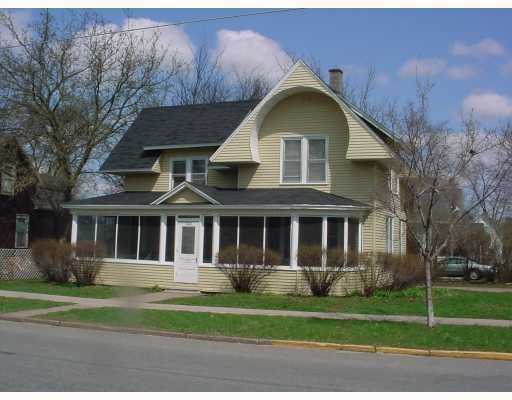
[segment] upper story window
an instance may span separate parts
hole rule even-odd
[[[327,167],[327,139],[324,137],[310,136],[312,137],[299,137],[283,138],[282,147],[282,151],[281,182],[293,184],[322,183],[326,183]]]
[[[392,169],[390,170],[389,181],[389,188],[392,193],[396,195],[400,194],[399,193],[399,176],[396,172],[396,171]]]
[[[1,173],[0,174],[0,194],[9,195],[13,195],[14,193],[15,175],[15,170],[13,166],[9,172],[5,171]]]
[[[170,179],[170,188],[172,189],[184,181],[205,185],[207,181],[207,158],[188,158],[186,159],[177,159],[171,160],[170,170],[171,174]]]

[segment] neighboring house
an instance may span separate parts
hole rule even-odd
[[[0,142],[0,154],[3,160],[0,170],[0,249],[27,248],[37,239],[61,238],[63,226],[61,219],[56,217],[55,208],[56,204],[63,201],[62,193],[59,189],[59,186],[53,177],[36,173],[31,166],[29,161],[15,139],[11,137],[1,137]]]
[[[300,60],[262,100],[183,106],[150,108],[143,110],[102,166],[101,171],[124,176],[125,192],[72,202],[66,205],[73,214],[72,241],[95,240],[104,244],[108,253],[100,278],[103,283],[129,283],[138,285],[220,291],[228,287],[226,279],[215,266],[216,253],[225,246],[245,243],[278,252],[283,260],[277,271],[266,280],[264,289],[277,292],[292,292],[301,289],[300,268],[297,264],[298,247],[305,244],[315,244],[327,249],[362,252],[391,252],[397,254],[405,252],[405,227],[384,212],[377,199],[390,184],[396,192],[399,187],[396,161],[391,150],[392,136],[385,128],[359,111],[340,94],[342,71],[330,70],[331,86],[327,85]],[[342,283],[335,291],[342,292],[346,283]]]

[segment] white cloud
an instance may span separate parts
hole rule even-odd
[[[215,53],[220,55],[220,63],[222,68],[227,71],[234,71],[242,75],[251,75],[255,74],[265,76],[274,82],[281,78],[284,72],[282,68],[290,65],[291,59],[279,44],[272,39],[262,35],[260,33],[250,30],[235,31],[222,29],[217,32],[217,45]]]
[[[480,93],[475,93],[468,96],[463,100],[462,104],[463,112],[468,113],[473,112],[478,115],[485,118],[499,118],[512,117],[512,98],[508,96],[503,95],[493,92],[484,92]]]
[[[492,56],[500,56],[505,54],[505,49],[503,45],[492,39],[488,38],[474,44],[467,44],[463,42],[459,41],[452,44],[451,49],[451,53],[456,56],[471,56],[475,57]]]
[[[378,73],[375,78],[376,83],[380,85],[384,85],[388,84],[390,80],[390,76],[388,74],[384,73]]]
[[[478,74],[478,70],[475,68],[471,66],[467,65],[462,65],[464,66],[455,66],[448,68],[446,72],[448,76],[449,77],[453,79],[460,80],[467,79],[475,76]]]
[[[399,71],[399,75],[404,76],[429,76],[436,75],[444,71],[446,67],[446,62],[442,59],[436,58],[418,59],[414,58],[407,61],[402,66]]]

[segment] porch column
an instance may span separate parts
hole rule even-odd
[[[327,232],[328,228],[328,224],[327,217],[322,217],[322,237],[321,241],[322,253],[322,266],[325,267],[327,262],[327,245],[328,247],[327,240],[328,233]]]
[[[348,253],[348,217],[344,217],[344,233],[343,237],[344,241],[344,254],[347,255]]]
[[[299,217],[296,215],[291,215],[291,224],[290,231],[291,229],[290,260],[290,267],[296,268],[298,263],[298,253],[299,231]]]
[[[358,228],[358,234],[359,238],[358,242],[359,244],[358,248],[358,252],[361,253],[363,252],[363,225],[361,221],[361,219],[359,219]]]
[[[74,212],[72,215],[71,235],[71,244],[76,244],[77,240],[77,216]]]
[[[166,246],[167,219],[166,215],[161,215],[160,218],[160,230],[159,251],[159,263],[161,264],[165,262]]]
[[[219,215],[214,215],[213,218],[213,230],[212,251],[212,263],[215,264],[217,259],[217,257],[219,250],[219,234],[220,232]]]

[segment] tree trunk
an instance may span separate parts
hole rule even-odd
[[[432,276],[431,271],[432,263],[430,259],[424,258],[424,263],[426,278],[425,286],[426,290],[426,297],[427,319],[427,326],[432,328],[435,324],[434,313],[433,299],[432,294]]]

